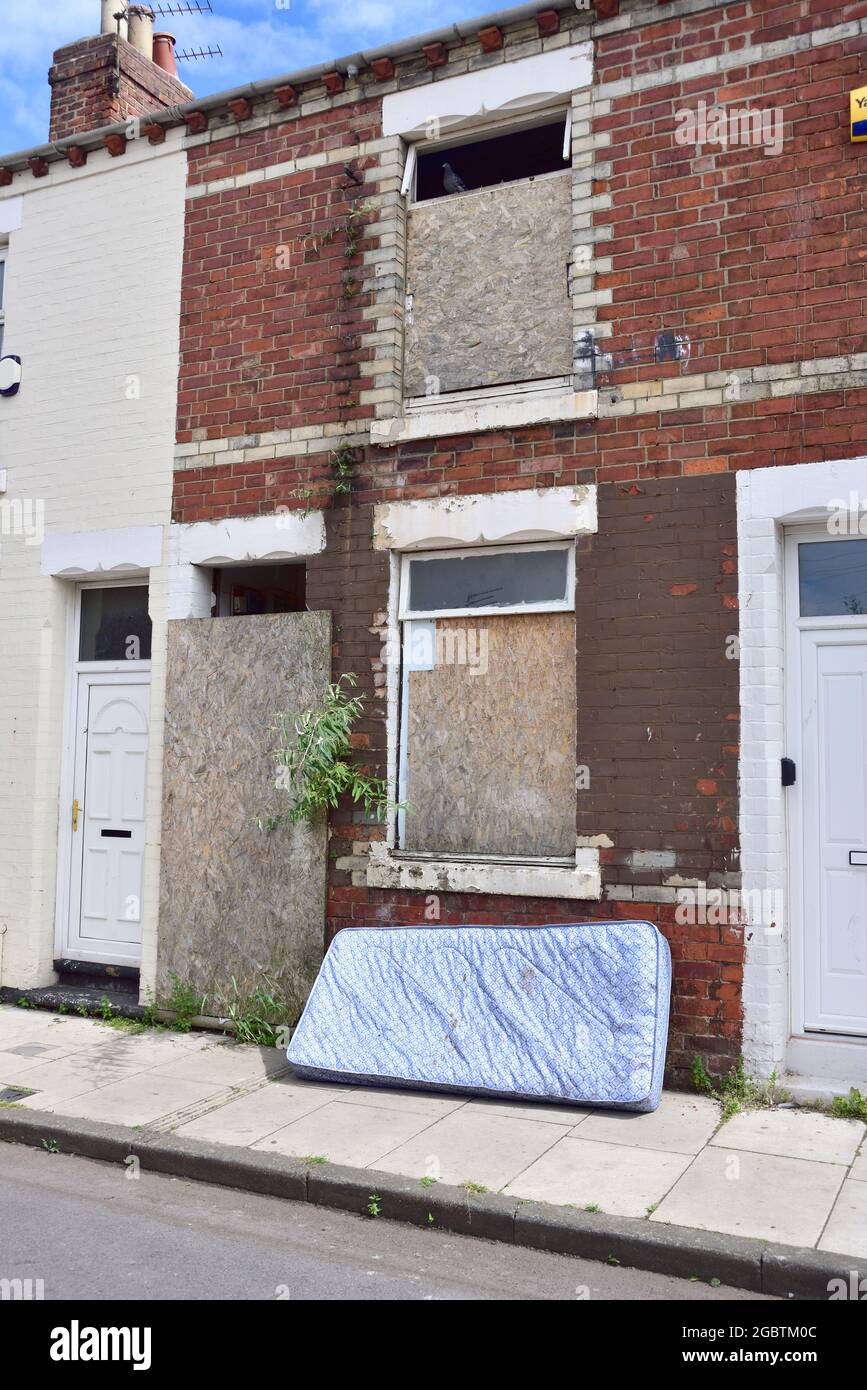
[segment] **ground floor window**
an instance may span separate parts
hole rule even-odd
[[[402,635],[399,840],[402,850],[439,855],[574,859],[576,810],[576,665],[574,544],[570,543],[452,550],[405,555],[401,560],[400,616]]]

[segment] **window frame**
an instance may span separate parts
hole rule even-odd
[[[71,639],[73,646],[73,658],[70,666],[76,678],[82,674],[119,674],[128,670],[149,672],[152,668],[153,652],[151,658],[135,660],[131,659],[99,661],[85,661],[80,658],[80,647],[82,612],[82,596],[85,591],[97,589],[113,589],[129,587],[145,587],[148,591],[148,614],[154,624],[150,606],[151,590],[149,572],[136,575],[130,575],[113,579],[92,580],[76,584],[74,598],[71,608]]]
[[[572,540],[544,541],[495,546],[455,546],[444,549],[407,551],[399,555],[397,620],[400,646],[400,669],[398,695],[399,720],[396,776],[398,808],[396,817],[394,853],[418,857],[417,852],[406,850],[406,795],[409,723],[409,674],[415,668],[408,659],[414,624],[430,624],[440,618],[502,616],[515,616],[527,613],[576,612],[576,542]],[[491,554],[536,552],[542,550],[567,551],[566,595],[562,601],[552,600],[529,604],[512,604],[495,607],[427,610],[423,612],[407,611],[410,563],[414,560],[465,557]],[[423,856],[435,862],[446,858],[456,858],[437,851],[427,851]],[[513,863],[526,863],[532,860],[511,856]],[[460,860],[468,862],[480,856],[464,855]],[[485,855],[480,858],[500,860],[498,856]]]
[[[553,124],[563,118],[564,146],[565,152],[568,136],[569,152],[563,156],[563,168],[536,175],[523,175],[506,183],[486,185],[479,189],[468,189],[467,192],[482,192],[489,188],[498,188],[529,181],[553,178],[572,171],[573,163],[571,148],[572,119],[572,94],[565,94],[557,102],[532,114],[514,115],[511,120],[501,114],[485,119],[481,117],[435,138],[426,137],[414,140],[404,137],[406,148],[405,176],[401,191],[405,195],[408,211],[417,206],[423,207],[465,194],[443,194],[435,198],[417,199],[418,156],[439,153]]]
[[[455,546],[442,549],[404,552],[401,556],[398,608],[397,616],[400,623],[460,617],[503,616],[526,613],[575,611],[576,565],[575,541],[555,540],[488,546]],[[453,558],[467,558],[507,553],[511,554],[543,551],[559,550],[567,553],[566,588],[563,600],[544,600],[534,603],[495,605],[442,609],[413,610],[409,608],[410,566],[413,561]]]

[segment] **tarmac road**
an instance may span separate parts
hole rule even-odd
[[[356,1300],[373,1301],[532,1300],[752,1300],[757,1296],[744,1292],[407,1226],[148,1173],[132,1176],[122,1167],[0,1142],[0,1279],[43,1279],[45,1300]]]

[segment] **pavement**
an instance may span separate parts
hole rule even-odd
[[[313,1083],[292,1077],[282,1051],[240,1045],[203,1033],[145,1032],[130,1036],[94,1020],[0,1006],[0,1097],[21,1107],[0,1116],[36,1112],[65,1121],[64,1134],[79,1121],[127,1127],[149,1137],[166,1136],[252,1155],[302,1160],[312,1174],[338,1164],[395,1179],[411,1179],[429,1192],[436,1184],[509,1198],[518,1210],[527,1201],[570,1212],[633,1219],[649,1239],[666,1228],[712,1233],[860,1260],[867,1259],[867,1148],[864,1124],[802,1109],[764,1109],[741,1113],[722,1125],[719,1104],[706,1097],[666,1091],[656,1113],[642,1114],[468,1099],[458,1096]]]
[[[494,1243],[201,1184],[64,1155],[0,1144],[0,1278],[31,1280],[47,1300],[134,1300],[547,1301],[551,1300],[712,1301],[762,1296],[519,1247],[506,1249]]]

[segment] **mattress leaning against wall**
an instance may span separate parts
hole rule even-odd
[[[664,1069],[671,981],[670,951],[666,940],[650,922],[634,921],[531,927],[396,927],[343,929],[332,943],[286,1055],[295,1073],[309,1078],[648,1111],[658,1106]]]

